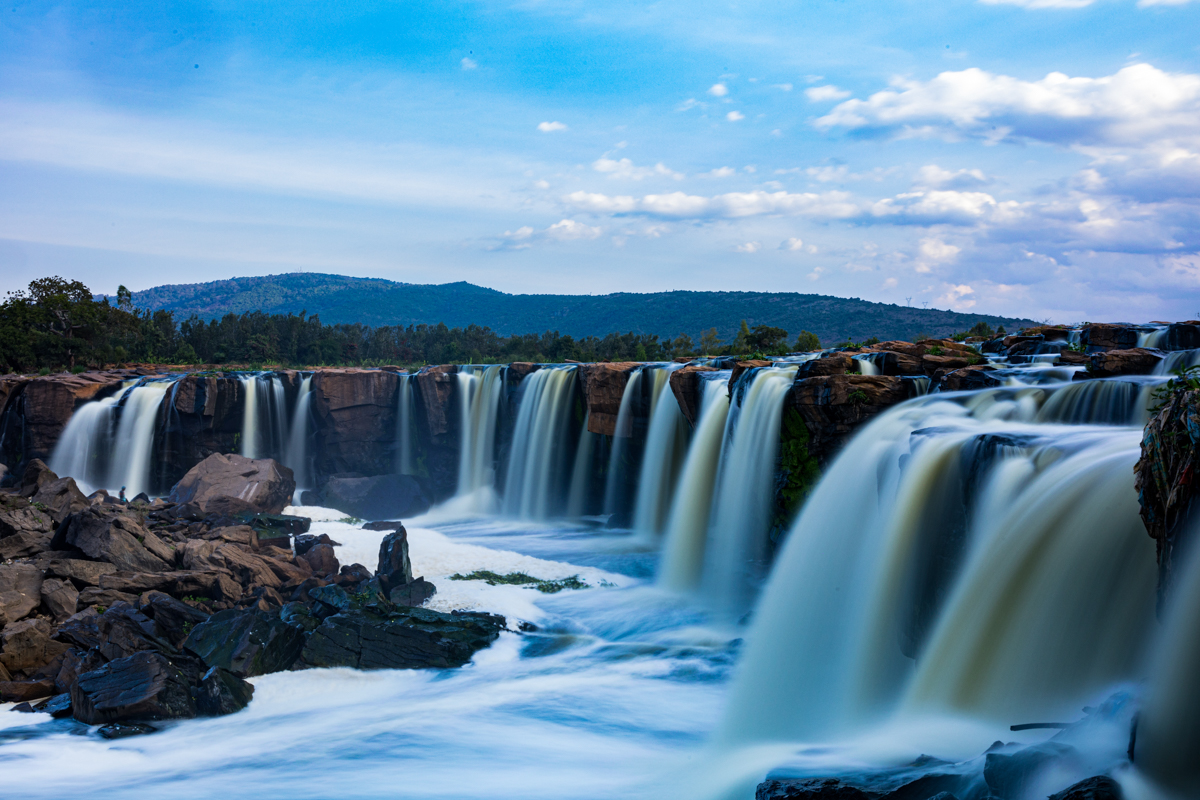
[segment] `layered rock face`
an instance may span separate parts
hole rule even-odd
[[[398,381],[393,373],[376,370],[318,370],[312,381],[313,400],[312,407],[316,421],[316,470],[319,475],[332,475],[340,473],[381,474],[392,471],[394,459],[392,443],[395,437]]]
[[[633,371],[642,365],[635,362],[616,362],[580,365],[578,373],[588,415],[588,430],[593,433],[609,436],[617,435],[617,421],[625,388]]]

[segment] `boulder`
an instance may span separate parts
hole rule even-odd
[[[456,383],[455,375],[459,369],[452,365],[425,366],[415,377],[417,387],[425,413],[429,436],[435,441],[450,430],[450,421],[453,417],[451,411]]]
[[[27,702],[51,696],[55,693],[55,684],[53,680],[42,679],[44,680],[18,681],[6,681],[0,680],[0,702]]]
[[[366,610],[349,610],[327,617],[309,637],[301,654],[301,661],[308,666],[319,667],[345,666],[360,669],[400,669],[437,667],[459,667],[468,662],[476,651],[490,645],[499,635],[505,624],[503,618],[494,615],[466,613],[445,614],[422,608],[405,608],[389,614],[382,614]]]
[[[1047,800],[1123,800],[1124,796],[1120,786],[1115,780],[1106,776],[1097,776],[1086,779],[1075,784],[1062,791],[1050,796]]]
[[[250,677],[268,674],[288,669],[294,664],[304,646],[303,632],[282,621],[279,614],[252,609],[245,611],[231,610],[218,612],[203,623],[193,628],[184,643],[186,649],[200,658],[208,667],[218,667],[240,677]]]
[[[158,634],[176,647],[180,647],[192,630],[206,621],[210,615],[195,608],[160,591],[150,591],[143,595],[140,601],[139,610],[146,616],[154,621]]]
[[[52,535],[45,533],[23,531],[14,535],[0,539],[0,562],[4,561],[30,557],[49,550],[52,543]]]
[[[314,575],[325,576],[333,576],[339,573],[339,563],[332,546],[328,544],[317,544],[309,549],[300,557],[310,566]]]
[[[1081,342],[1087,349],[1089,353],[1099,350],[1126,349],[1136,348],[1141,330],[1134,326],[1115,324],[1092,324],[1084,327],[1081,332]]]
[[[23,619],[41,604],[41,588],[43,580],[42,572],[37,567],[27,564],[15,564],[13,565],[0,565],[0,627]]]
[[[995,368],[986,364],[979,364],[957,369],[935,377],[943,391],[954,391],[975,390],[999,386],[1003,383],[1000,379],[988,373],[994,372]]]
[[[1000,798],[1018,798],[1024,796],[1026,789],[1032,786],[1044,770],[1070,762],[1078,754],[1075,749],[1059,742],[1049,741],[1041,744],[1023,748],[1011,753],[990,752],[985,756],[984,779],[991,793]]]
[[[1096,377],[1107,377],[1123,375],[1150,375],[1165,355],[1162,351],[1146,348],[1134,348],[1122,350],[1110,350],[1091,354],[1088,358],[1088,373]]]
[[[239,514],[244,512],[278,514],[289,505],[296,488],[293,471],[272,459],[250,459],[234,454],[214,453],[191,469],[171,490],[167,500],[176,504],[194,504],[205,513],[228,514],[232,511]]]
[[[74,717],[85,724],[94,725],[126,720],[158,720],[196,717],[197,710],[186,674],[163,654],[156,652],[141,652],[113,661],[93,671],[80,675],[69,691]]]
[[[49,623],[41,619],[29,619],[7,625],[0,633],[0,662],[10,674],[20,672],[29,673],[49,663],[66,651],[69,646],[50,639],[51,629]]]
[[[703,399],[703,381],[699,373],[718,371],[714,367],[697,364],[691,364],[672,372],[669,378],[669,384],[684,416],[688,420],[689,424],[694,426],[700,412]]]
[[[106,609],[120,602],[132,604],[136,602],[137,596],[129,593],[92,587],[87,587],[80,592],[78,603],[78,607],[86,609],[93,606],[99,608]]]
[[[637,362],[590,363],[581,365],[578,369],[588,416],[588,430],[593,433],[610,436],[616,435],[616,425],[622,397],[627,383],[634,369],[642,365]]]
[[[29,498],[36,494],[43,486],[58,480],[58,476],[39,458],[33,458],[28,463],[22,475],[19,489],[21,497]]]
[[[971,354],[962,353],[935,355],[926,354],[922,359],[922,367],[926,375],[932,377],[938,370],[957,370],[970,366],[979,362],[982,357],[972,351]]]
[[[315,421],[315,467],[318,478],[341,472],[360,472],[364,474],[379,474],[391,471],[394,458],[393,443],[395,439],[397,412],[397,393],[400,382],[395,374],[378,370],[348,369],[318,370],[313,377],[310,409]]]
[[[243,596],[243,589],[227,570],[200,571],[188,569],[155,573],[117,572],[100,577],[101,590],[111,592],[122,598],[133,596],[149,591],[160,591],[178,597],[200,597],[210,601],[217,600],[235,602]],[[80,603],[88,596],[89,590],[80,593]]]
[[[198,714],[205,716],[218,716],[234,713],[246,707],[253,697],[254,687],[229,671],[213,666],[202,678],[200,684],[195,693],[195,698]]]
[[[311,548],[319,544],[329,545],[333,548],[342,544],[333,540],[326,534],[315,535],[311,534],[301,535],[296,537],[294,545],[294,550],[297,555],[301,556],[308,552]],[[365,525],[364,529],[374,530]]]
[[[436,594],[436,586],[421,576],[408,583],[394,586],[388,593],[388,600],[396,606],[409,607],[419,607]]]
[[[797,370],[797,379],[802,378],[833,375],[840,375],[860,372],[854,358],[843,352],[834,352],[823,357],[800,363]]]
[[[135,517],[97,506],[93,506],[69,516],[55,538],[56,545],[60,537],[64,543],[78,549],[91,558],[110,563],[123,571],[146,572],[166,571],[171,566],[163,556],[170,556],[171,550]]]
[[[63,580],[55,578],[48,578],[43,580],[41,591],[42,605],[51,616],[58,621],[63,621],[76,614],[79,592],[69,580]]]
[[[380,544],[377,574],[380,576],[385,593],[394,587],[402,586],[413,581],[406,530],[402,526],[384,537]]]
[[[431,504],[420,484],[410,475],[388,474],[370,477],[346,478],[330,478],[320,492],[320,504],[326,507],[333,508],[358,518],[372,520],[419,515],[428,510]]]
[[[101,576],[119,571],[115,565],[104,561],[93,561],[78,559],[65,558],[50,561],[46,568],[48,574],[61,578],[68,579],[79,585],[88,586],[99,586],[99,580]]]
[[[893,376],[834,375],[799,379],[793,384],[784,405],[798,410],[810,435],[806,450],[824,466],[855,431],[872,418],[888,408],[909,398],[911,390],[904,378]]]
[[[89,507],[91,503],[88,499],[79,489],[74,479],[70,477],[65,477],[43,483],[31,498],[32,502],[39,503],[46,508],[47,512],[57,525],[72,513]]]
[[[161,635],[153,620],[140,612],[129,603],[119,602],[109,608],[95,620],[100,641],[96,649],[106,660],[111,661],[126,657],[138,652],[151,651],[175,652]]]
[[[25,500],[17,498],[4,498],[13,504],[0,505],[0,540],[15,535],[23,533],[33,533],[48,534],[53,532],[55,524],[47,514],[28,504]]]

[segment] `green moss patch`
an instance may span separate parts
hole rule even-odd
[[[555,580],[549,580],[539,579],[524,573],[515,572],[503,575],[487,570],[477,570],[466,575],[456,573],[448,577],[452,580],[480,580],[485,582],[489,585],[520,585],[535,589],[544,593],[556,593],[565,589],[582,589],[589,588],[588,584],[580,580],[577,574],[563,579]]]

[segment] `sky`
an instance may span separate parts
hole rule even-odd
[[[509,292],[597,294],[685,289],[802,292],[1062,322],[1200,319],[1200,0],[796,0],[792,2],[374,2],[10,2],[0,7],[0,292],[52,274],[83,281],[97,293],[303,270],[435,284],[463,280]]]

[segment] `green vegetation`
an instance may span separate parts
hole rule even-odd
[[[816,458],[809,451],[810,433],[799,411],[794,408],[787,408],[783,414],[781,430],[780,455],[780,466],[776,481],[776,494],[771,529],[771,541],[778,544],[820,477],[820,469]]]
[[[450,580],[464,581],[469,580],[480,580],[485,582],[489,585],[520,585],[535,589],[544,593],[556,593],[565,589],[582,589],[589,588],[588,584],[580,580],[577,575],[557,580],[546,580],[535,578],[524,573],[509,573],[503,576],[488,570],[477,570],[465,575],[457,573],[449,576]]]

